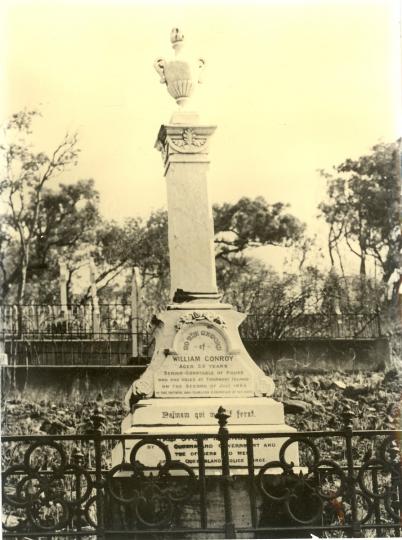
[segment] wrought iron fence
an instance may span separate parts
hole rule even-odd
[[[6,339],[13,337],[36,339],[54,339],[67,337],[71,339],[94,339],[108,334],[110,339],[120,339],[121,334],[147,334],[147,322],[142,319],[132,319],[131,304],[101,304],[97,307],[79,304],[66,306],[60,305],[0,305],[0,330]],[[382,336],[380,311],[363,313],[345,313],[338,315],[331,313],[300,314],[291,318],[266,312],[254,313],[249,314],[241,326],[240,331],[243,338],[252,339],[315,338],[372,338]]]
[[[12,336],[5,340],[5,351],[8,357],[8,365],[17,366],[120,366],[129,365],[133,362],[145,361],[149,358],[152,345],[152,336],[147,332],[135,334],[121,332],[113,334],[105,333],[92,334],[88,337],[81,337],[66,335],[54,336],[50,338],[34,336],[26,335],[20,338]],[[132,347],[135,342],[135,351]]]
[[[2,442],[3,538],[111,538],[195,538],[213,534],[224,538],[309,537],[313,533],[322,537],[401,536],[401,431],[353,431],[351,411],[345,410],[345,430],[331,432],[267,433],[231,433],[226,411],[220,408],[216,416],[220,426],[213,432],[179,435],[164,435],[158,438],[147,435],[103,435],[101,429],[103,417],[98,409],[93,416],[93,432],[87,435],[49,436],[4,436]],[[268,463],[256,458],[256,447],[262,440],[277,446],[277,457]],[[298,446],[299,464],[288,460],[289,448]],[[187,456],[178,460],[175,452],[179,445]],[[111,454],[120,448],[120,458],[112,464]],[[234,459],[235,448],[242,459]],[[214,445],[217,449],[215,456],[211,456]]]
[[[131,306],[127,304],[102,304],[98,306],[77,304],[67,305],[0,305],[0,327],[3,335],[10,336],[29,337],[29,339],[47,339],[60,337],[79,338],[90,338],[107,334],[112,337],[127,333],[140,333],[145,331],[145,323],[140,319],[132,320]]]
[[[130,365],[131,358],[148,358],[153,339],[145,320],[131,317],[131,306],[127,304],[101,304],[97,307],[90,305],[27,305],[23,306],[9,305],[0,305],[0,340],[5,341],[5,350],[11,365],[52,365]]]
[[[331,313],[300,314],[291,318],[274,316],[270,313],[250,313],[239,329],[243,338],[252,339],[281,339],[292,338],[305,339],[330,338],[334,339],[341,338],[345,339],[362,338],[375,338],[382,337],[381,316],[379,311],[364,313],[343,313],[338,315]]]

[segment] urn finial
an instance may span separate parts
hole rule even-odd
[[[201,58],[193,59],[187,56],[184,52],[184,33],[178,28],[172,28],[170,36],[170,40],[175,53],[174,59],[169,61],[163,58],[156,59],[154,66],[160,77],[160,82],[166,84],[168,92],[176,101],[180,107],[184,107],[187,103],[192,95],[198,83],[201,83],[201,71],[205,64],[205,60]]]

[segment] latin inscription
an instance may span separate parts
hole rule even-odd
[[[202,420],[213,419],[213,423],[216,421],[215,416],[216,412],[212,411],[191,410],[190,412],[186,412],[169,410],[163,411],[162,409],[160,420],[187,420],[190,422],[198,420]],[[236,410],[226,409],[226,410],[230,416],[231,420],[243,420],[247,419],[250,420],[256,418],[256,414],[254,409],[248,410],[234,409]]]

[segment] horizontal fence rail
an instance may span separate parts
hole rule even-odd
[[[220,408],[216,415],[219,425],[214,433],[203,433],[201,426],[196,434],[156,437],[145,435],[104,435],[101,430],[103,415],[98,409],[93,416],[93,431],[87,435],[45,436],[4,436],[2,442],[3,527],[4,538],[172,538],[202,538],[207,534],[215,534],[219,537],[234,538],[238,535],[249,538],[285,537],[310,538],[312,532],[320,537],[400,536],[401,518],[401,431],[352,431],[350,412],[345,411],[345,430],[334,432],[264,433],[232,434],[226,411]],[[261,445],[271,445],[277,449],[275,460],[261,459]],[[297,449],[299,464],[288,460],[292,447]]]

